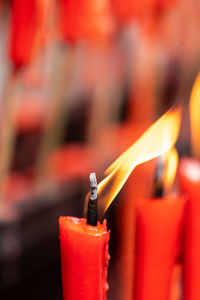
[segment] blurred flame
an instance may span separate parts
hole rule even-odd
[[[200,159],[200,73],[199,73],[196,78],[194,83],[193,86],[190,98],[190,113],[191,131],[191,135],[192,149],[194,156]]]
[[[178,159],[179,161],[178,154],[178,153],[175,147],[174,147],[164,155],[165,164],[164,181],[164,186],[166,191],[170,190],[171,187],[175,179],[176,174],[178,165]]]
[[[172,108],[168,111],[159,119],[151,126],[147,129],[141,137],[129,148],[107,169],[105,173],[107,176],[99,183],[98,188],[98,193],[100,208],[103,208],[104,212],[105,212],[121,189],[125,183],[131,173],[136,166],[152,159],[158,156],[162,155],[171,149],[174,145],[177,139],[180,127],[181,111],[180,107]],[[170,176],[168,174],[167,178]]]

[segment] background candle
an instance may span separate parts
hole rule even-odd
[[[11,22],[10,45],[10,57],[13,63],[17,69],[29,63],[32,57],[36,40],[37,28],[37,24],[39,17],[39,3],[35,0],[23,1],[25,0],[11,0]]]
[[[107,299],[106,294],[108,289],[107,278],[107,271],[109,256],[108,251],[109,231],[107,231],[106,222],[105,220],[102,225],[99,221],[96,227],[92,226],[86,224],[86,219],[81,219],[70,217],[60,217],[59,220],[60,235],[61,257],[62,280],[63,286],[63,299],[66,300],[88,299],[93,300],[103,300]]]
[[[162,199],[146,199],[142,200],[137,204],[136,211],[136,235],[137,239],[136,248],[136,272],[135,299],[140,300],[154,299],[159,300],[165,300],[169,299],[170,287],[172,276],[173,266],[177,257],[181,235],[183,227],[185,204],[185,200],[179,196]]]
[[[193,159],[187,158],[183,158],[180,163],[179,172],[178,171],[180,188],[182,192],[188,195],[186,222],[185,242],[184,247],[184,300],[195,300],[200,299],[200,238],[199,240],[200,234],[200,174],[200,163]]]
[[[199,238],[200,234],[200,219],[199,221],[200,212],[200,163],[198,159],[200,158],[200,145],[199,141],[200,127],[199,117],[200,97],[200,74],[198,74],[193,84],[190,99],[190,113],[192,154],[196,158],[182,158],[180,163],[178,175],[179,175],[179,183],[181,191],[188,196],[186,220],[185,240],[184,249],[184,286],[184,299],[189,300],[189,299],[193,300],[200,299],[200,242]]]

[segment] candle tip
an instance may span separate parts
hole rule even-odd
[[[90,181],[90,192],[88,204],[87,220],[87,224],[94,226],[98,225],[97,224],[98,214],[98,207],[97,203],[98,195],[98,189],[96,175],[95,173],[90,173],[89,177]]]
[[[96,175],[93,171],[93,173],[90,173],[89,177],[90,181],[90,199],[92,200],[96,200],[97,198],[97,193],[98,189]]]

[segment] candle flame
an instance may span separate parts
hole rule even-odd
[[[98,195],[100,207],[103,208],[104,212],[106,211],[113,201],[125,183],[131,173],[135,167],[156,157],[162,155],[171,149],[174,145],[178,137],[180,126],[181,114],[181,110],[180,106],[175,108],[172,108],[168,111],[151,126],[147,129],[141,137],[129,148],[107,169],[105,173],[107,176],[99,183],[98,188]],[[167,175],[167,180],[169,180],[169,175]],[[171,168],[171,165],[168,166]]]
[[[190,98],[190,114],[191,130],[191,134],[192,150],[195,157],[200,159],[200,112],[199,114],[200,108],[200,73],[199,73],[196,78],[194,83],[193,86]]]
[[[176,174],[178,165],[178,159],[179,161],[178,154],[178,153],[175,147],[174,147],[164,155],[165,163],[164,181],[164,186],[166,191],[169,191],[175,179]]]

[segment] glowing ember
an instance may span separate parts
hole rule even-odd
[[[158,156],[162,155],[171,149],[174,145],[177,139],[180,127],[181,111],[180,107],[176,108],[172,108],[168,111],[150,127],[146,130],[144,134],[128,149],[107,169],[105,174],[108,175],[98,184],[99,192],[99,204],[100,206],[105,212],[110,205],[125,183],[131,173],[136,166],[152,159]],[[166,175],[168,181],[169,179],[170,175]],[[169,164],[169,169],[171,169],[171,164]]]
[[[200,138],[199,140],[200,134],[200,122],[199,118],[200,104],[200,73],[199,73],[194,83],[191,94],[190,99],[190,116],[191,128],[191,132],[192,148],[194,156],[200,159]]]

